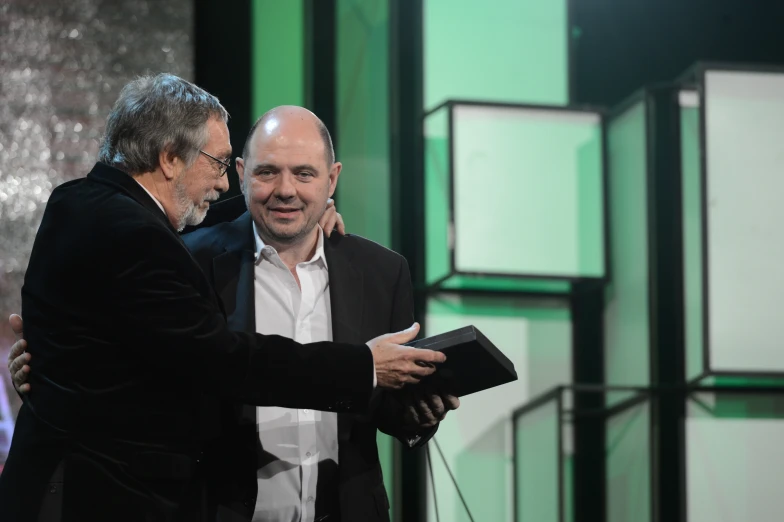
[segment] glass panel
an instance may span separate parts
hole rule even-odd
[[[562,294],[568,293],[571,289],[571,284],[567,281],[555,281],[539,279],[527,279],[511,278],[456,275],[443,282],[440,287],[446,289],[485,290],[528,292]]]
[[[337,157],[344,165],[337,191],[340,210],[351,232],[363,236],[389,248],[391,240],[389,138],[388,74],[388,0],[338,0],[336,5],[337,13],[337,37],[336,68],[337,97],[336,102],[337,124]]]
[[[424,124],[425,144],[425,223],[426,245],[426,279],[428,283],[433,283],[450,274],[450,255],[449,230],[450,212],[449,208],[450,198],[448,125],[449,109],[445,107],[427,117]]]
[[[700,385],[707,386],[736,387],[784,387],[784,379],[777,379],[742,376],[729,376],[723,375],[721,376],[709,376],[700,381]]]
[[[651,473],[650,404],[646,402],[628,408],[610,417],[607,422],[607,506],[608,522],[649,522],[651,518]]]
[[[559,437],[559,425],[560,421],[557,401],[553,399],[537,408],[520,416],[515,419],[516,437],[514,442],[516,451],[514,467],[516,476],[517,522],[559,522],[558,496],[559,486],[558,465],[561,448]]]
[[[425,323],[426,335],[433,335],[468,325],[474,325],[483,333],[514,363],[518,376],[518,381],[462,398],[460,409],[451,413],[441,425],[436,436],[475,520],[510,520],[512,513],[511,437],[503,435],[504,429],[510,429],[509,419],[513,411],[534,397],[558,384],[569,383],[571,375],[571,324],[568,306],[565,300],[530,300],[506,297],[473,297],[449,295],[440,295],[429,299]],[[440,520],[464,520],[464,510],[445,470],[437,465],[434,469]],[[479,477],[487,484],[501,484],[492,494],[477,482]],[[432,497],[429,493],[429,521],[436,521]],[[501,440],[504,436],[508,443],[501,454]]]
[[[563,504],[564,516],[566,522],[571,522],[575,520],[574,511],[575,506],[574,503],[574,453],[563,453],[563,475],[562,486],[564,490]]]
[[[781,195],[784,191],[784,178],[781,174],[782,146],[784,142],[784,74],[741,72],[707,71],[705,78],[706,157],[707,185],[709,322],[711,370],[746,371],[784,371],[784,354],[780,340],[784,335],[784,323],[781,319],[780,298],[784,291],[784,237],[780,229],[784,216]]]
[[[699,97],[695,91],[682,91],[679,96],[680,110],[683,228],[684,305],[685,319],[686,377],[690,381],[700,376],[704,372],[703,339],[703,314],[702,225],[702,216],[700,150]]]
[[[476,0],[423,0],[424,50],[424,87],[425,107],[429,109],[448,99],[473,99],[480,100],[565,105],[569,102],[568,75],[568,21],[567,0],[496,0],[492,2],[480,2]]]
[[[572,422],[571,415],[565,412],[574,409],[575,397],[578,394],[568,389],[562,392],[561,396],[562,400],[561,407],[561,455],[562,475],[561,486],[564,492],[562,500],[563,506],[564,522],[572,522],[574,518],[574,467],[575,455],[574,426]]]
[[[604,275],[603,201],[602,192],[602,142],[601,121],[597,114],[541,109],[488,107],[463,105],[454,107],[454,206],[455,246],[455,264],[458,271],[505,275],[513,274],[576,277],[600,277]]]
[[[458,483],[475,520],[502,520],[508,519],[510,498],[508,491],[512,478],[512,467],[509,456],[509,449],[511,445],[510,422],[506,419],[502,419],[489,428],[472,443],[456,455],[456,476],[460,477]],[[458,516],[451,520],[466,522],[470,520],[460,501],[454,505]]]
[[[256,0],[251,4],[252,26],[251,36],[252,42],[251,62],[252,72],[252,109],[251,122],[255,120],[268,110],[279,105],[304,105],[304,2],[282,2],[275,0]]]
[[[649,382],[650,338],[649,311],[648,222],[647,177],[646,102],[642,100],[609,122],[608,136],[610,205],[610,229],[612,249],[612,280],[606,289],[605,328],[605,362],[606,384],[613,385],[646,386]],[[626,392],[608,392],[606,396],[608,405],[629,396]]]
[[[713,522],[717,520],[749,520],[771,522],[780,520],[784,507],[784,497],[780,492],[784,455],[780,448],[784,435],[784,398],[780,396],[741,396],[722,392],[715,394],[701,394],[690,399],[686,421],[686,454],[687,514],[689,522]]]

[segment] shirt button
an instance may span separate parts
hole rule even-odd
[[[307,501],[312,503],[314,499],[311,495],[310,497],[308,497]]]
[[[306,455],[306,457],[311,457],[311,452],[307,452]]]
[[[307,409],[303,409],[305,410],[302,410],[304,414],[308,414],[309,412],[309,410]]]

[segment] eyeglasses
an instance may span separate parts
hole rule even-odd
[[[211,155],[202,150],[199,150],[200,153],[204,155],[213,160],[219,164],[219,176],[221,177],[226,174],[227,170],[229,169],[231,160],[226,162]]]

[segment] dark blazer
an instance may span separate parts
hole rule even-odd
[[[362,343],[382,334],[407,328],[414,322],[412,287],[407,261],[401,256],[362,237],[335,233],[323,243],[328,268],[333,337],[336,342]],[[378,392],[369,415],[338,414],[339,462],[337,491],[319,490],[316,502],[338,497],[342,522],[388,521],[389,501],[384,487],[376,442],[377,428],[400,439],[407,447],[410,434],[403,429],[402,408],[393,393]],[[235,220],[187,234],[184,241],[214,286],[226,310],[230,327],[238,331],[255,332],[254,262],[255,244],[250,214],[246,212]],[[264,496],[264,491],[257,492],[256,473],[257,462],[263,453],[256,431],[255,409],[236,405],[229,409],[235,416],[225,419],[224,437],[206,457],[212,466],[210,475],[216,480],[213,486],[219,492],[222,520],[250,521],[258,494]],[[319,388],[308,383],[300,383],[303,388],[319,393]],[[423,443],[436,430],[429,430],[418,442]],[[326,506],[326,511],[335,512],[334,507]]]
[[[18,417],[10,453],[0,479],[0,517],[4,522],[33,521],[48,479],[59,462],[65,461],[63,521],[140,521],[199,520],[203,510],[202,453],[207,441],[219,436],[223,425],[219,400],[240,400],[246,403],[351,412],[369,411],[372,388],[372,355],[358,337],[356,343],[313,343],[306,346],[278,336],[262,336],[246,331],[230,331],[221,302],[210,282],[152,198],[127,174],[99,162],[87,177],[63,184],[52,193],[34,244],[22,293],[25,336],[35,354],[30,380],[34,392],[27,396]]]

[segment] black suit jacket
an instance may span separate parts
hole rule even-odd
[[[336,342],[362,343],[382,334],[407,328],[414,322],[412,287],[406,258],[359,236],[334,234],[324,240],[324,250],[328,268],[333,337]],[[334,489],[320,482],[316,502],[326,502],[337,497],[342,522],[389,521],[389,501],[384,487],[376,442],[377,428],[402,440],[407,447],[411,433],[405,429],[402,420],[402,406],[395,394],[380,391],[375,394],[370,413],[362,416],[346,413],[338,415],[339,456],[338,483]],[[250,214],[246,212],[234,221],[199,230],[184,236],[185,243],[210,279],[226,310],[230,327],[238,331],[255,332],[254,260],[255,244]],[[255,409],[233,404],[225,408],[224,435],[205,456],[221,521],[250,521],[258,494],[264,496],[264,491],[257,491],[256,469],[264,455],[256,431]],[[303,382],[299,385],[309,393],[321,393],[317,385]],[[418,445],[429,439],[436,430],[429,430],[419,437]],[[334,507],[320,505],[316,509],[334,513]]]
[[[286,338],[229,330],[220,300],[207,278],[161,210],[136,181],[123,172],[99,163],[86,178],[63,184],[52,193],[35,241],[22,290],[25,336],[35,354],[30,380],[33,391],[26,399],[18,417],[11,448],[0,482],[1,519],[10,522],[34,520],[45,485],[57,463],[65,460],[63,520],[138,521],[198,520],[202,513],[200,471],[204,442],[221,435],[221,408],[215,397],[259,404],[349,412],[368,410],[372,391],[372,357],[365,344],[317,343],[302,345]],[[299,385],[307,381],[320,392],[313,395]]]

